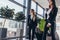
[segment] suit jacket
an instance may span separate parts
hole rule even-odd
[[[35,18],[35,21],[32,20],[30,15],[28,15],[28,26],[37,26],[37,18]]]
[[[53,8],[49,15],[49,19],[48,17],[49,22],[54,22],[56,19],[57,14],[58,10],[58,8],[54,7],[56,8]]]

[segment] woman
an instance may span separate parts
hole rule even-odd
[[[35,29],[37,25],[36,15],[35,14],[34,9],[31,9],[30,11],[30,15],[28,16],[28,20],[29,32],[29,40],[33,40],[34,38]],[[31,34],[31,29],[32,31],[32,37]]]
[[[49,9],[47,13],[49,16],[47,17],[46,24],[44,29],[43,40],[46,40],[46,36],[47,32],[49,29],[50,26],[51,28],[51,32],[52,40],[56,40],[55,37],[55,26],[54,26],[57,13],[58,10],[55,4],[55,0],[49,0]]]

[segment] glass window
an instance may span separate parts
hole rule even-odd
[[[15,0],[13,0],[23,5],[24,1],[25,0],[17,0],[19,1]]]
[[[43,10],[39,5],[38,8],[38,15],[39,13],[42,17],[43,15]]]
[[[3,28],[3,24],[5,29],[6,27],[8,30],[9,31],[11,31],[15,33],[17,30],[17,28],[22,27],[22,22],[18,22],[13,20],[7,19],[6,20],[4,18],[0,18],[0,28]],[[7,0],[0,0],[0,10],[2,6],[4,8],[8,7],[10,9],[14,9],[14,14],[16,14],[18,12],[23,12],[23,7],[21,6],[19,6],[19,4],[12,2],[12,0],[11,1]],[[25,0],[17,0],[19,1],[15,0],[13,0],[21,4],[22,6],[24,1]],[[4,22],[5,20],[5,25],[4,26]],[[6,35],[9,35],[9,33],[7,31],[8,34]],[[3,20],[3,21],[2,22],[2,20]]]
[[[26,6],[27,8],[28,1],[29,0],[26,0]]]
[[[15,3],[8,0],[0,0],[0,8],[3,7],[4,8],[8,6],[9,9],[14,9],[14,14],[16,14],[18,12],[23,12],[23,7],[22,7],[17,4],[15,4]],[[24,2],[24,0],[18,0],[18,1],[18,3],[19,3],[23,4]],[[16,2],[17,0],[15,0]]]
[[[36,3],[32,1],[31,4],[31,9],[34,9],[36,13]]]
[[[1,0],[0,3],[0,9],[2,7],[6,7],[7,6],[11,9],[15,9],[15,13],[20,12],[18,11],[23,11],[23,7],[19,6],[19,5],[12,2],[8,0]],[[21,0],[21,1],[22,1],[23,0]]]

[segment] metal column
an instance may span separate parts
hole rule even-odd
[[[20,30],[21,32],[20,31],[20,36],[23,36],[24,30],[24,21],[22,21],[22,29]],[[26,4],[26,0],[23,1],[24,7]],[[23,8],[23,12],[25,15],[25,8]],[[23,40],[23,38],[20,38],[20,40]]]
[[[26,24],[26,36],[28,36],[28,32],[30,31],[27,31],[28,29],[28,25],[27,27],[28,21],[28,15],[30,14],[31,4],[31,0],[28,0],[27,9],[27,17]]]
[[[44,14],[45,9],[43,7],[43,18],[45,18],[45,12]]]
[[[38,11],[38,4],[36,2],[36,14]]]

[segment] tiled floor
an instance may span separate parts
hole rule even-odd
[[[56,34],[56,40],[60,40],[60,27],[57,27],[56,32],[55,36]],[[52,40],[50,39],[52,38],[47,36],[47,40]],[[28,40],[30,39],[25,39],[24,37],[24,40]],[[33,39],[36,40],[38,39]]]
[[[56,30],[57,34],[58,34],[59,40],[60,40],[60,30]]]
[[[28,40],[30,39],[25,39],[25,38],[22,40]],[[36,38],[33,40],[38,40]]]
[[[30,39],[26,39],[24,40],[28,40]],[[38,39],[33,39],[36,40]]]
[[[59,38],[60,34],[56,34],[58,33],[54,34],[56,35],[56,40],[60,40]],[[51,37],[52,36],[47,36],[46,40],[52,40]],[[33,40],[38,40],[36,38]],[[28,39],[23,39],[26,40],[30,40]]]

